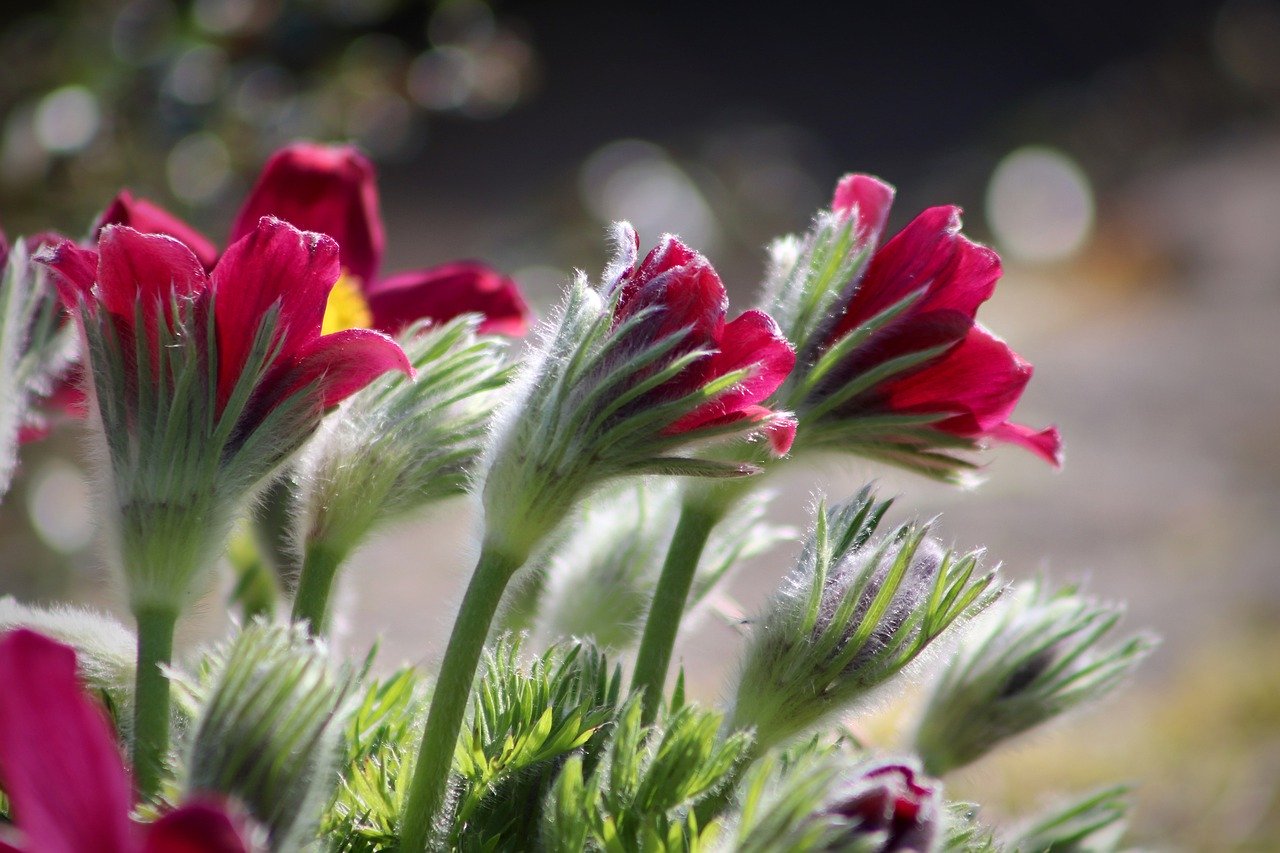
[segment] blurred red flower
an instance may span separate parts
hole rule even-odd
[[[20,628],[0,638],[0,725],[0,782],[11,803],[11,815],[21,838],[0,842],[3,853],[83,853],[90,850],[102,853],[245,853],[249,848],[241,829],[220,803],[212,800],[189,802],[149,824],[136,824],[129,816],[133,803],[130,781],[105,714],[87,696],[77,681],[75,650],[31,631]]]

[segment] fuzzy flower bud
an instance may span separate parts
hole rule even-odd
[[[414,380],[386,376],[351,397],[328,418],[304,452],[294,474],[298,506],[293,547],[302,561],[297,601],[310,608],[297,614],[323,628],[327,595],[341,562],[376,528],[435,501],[462,494],[468,487],[485,438],[497,391],[506,383],[509,371],[503,362],[504,342],[490,337],[478,338],[474,332],[481,318],[471,315],[436,328],[411,327],[399,337],[417,374]]]
[[[241,630],[226,649],[218,650],[206,664],[205,683],[195,687],[202,711],[195,723],[187,760],[185,787],[190,795],[223,795],[242,803],[252,816],[268,830],[271,850],[297,850],[316,824],[337,783],[337,744],[344,722],[344,708],[352,679],[350,674],[331,671],[325,649],[310,641],[297,629],[254,623]]]
[[[976,465],[967,457],[988,442],[999,441],[1021,445],[1056,466],[1061,464],[1061,444],[1056,428],[1037,431],[1008,420],[1032,374],[1032,366],[975,321],[978,307],[991,296],[1002,270],[997,253],[962,236],[959,208],[943,206],[927,209],[890,240],[880,242],[894,196],[894,188],[870,176],[852,174],[839,181],[829,210],[820,212],[804,239],[787,238],[775,244],[764,303],[798,348],[798,366],[779,399],[799,416],[803,448],[858,453],[946,480],[963,480]]]
[[[787,452],[793,436],[792,421],[763,404],[783,382],[794,362],[794,353],[768,314],[751,310],[726,323],[727,299],[723,285],[707,260],[670,235],[637,264],[638,241],[629,225],[618,228],[619,255],[597,291],[580,274],[573,282],[555,327],[549,331],[499,424],[483,496],[489,529],[505,536],[504,549],[522,556],[564,516],[577,498],[606,479],[623,475],[652,474],[729,477],[755,473],[753,467],[675,455],[692,443],[750,433],[765,433],[778,453]]]
[[[1123,609],[1079,596],[1072,586],[1048,595],[1039,583],[1011,598],[968,637],[942,673],[916,733],[916,747],[930,773],[940,775],[973,762],[1006,739],[1034,727],[1074,707],[1104,697],[1122,682],[1156,645],[1152,636],[1139,634],[1113,646],[1103,646],[1103,640],[1121,619]]]
[[[736,728],[755,727],[757,740],[764,748],[796,735],[846,707],[902,670],[954,621],[977,612],[991,600],[994,571],[977,577],[978,552],[957,557],[928,536],[928,528],[905,524],[876,545],[868,542],[889,504],[876,504],[866,489],[854,501],[828,509],[820,503],[815,524],[797,568],[755,624],[742,666],[733,721]]]

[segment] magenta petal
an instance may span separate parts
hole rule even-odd
[[[1057,428],[1052,426],[1039,431],[1025,425],[1006,422],[991,429],[988,434],[990,438],[1020,446],[1041,457],[1055,467],[1061,469],[1063,462],[1063,455],[1061,437]]]
[[[217,802],[192,802],[172,811],[147,827],[141,853],[247,853],[249,848],[237,824]]]
[[[232,240],[238,240],[253,231],[262,216],[273,216],[289,222],[299,229],[327,234],[340,245],[342,266],[365,282],[374,280],[384,251],[385,235],[380,213],[374,168],[367,158],[351,146],[329,146],[310,143],[297,143],[277,151],[268,161],[239,213],[232,230]]]
[[[326,408],[337,404],[385,373],[398,370],[411,378],[414,374],[413,368],[404,352],[395,341],[383,333],[365,329],[350,329],[318,338],[309,343],[279,375],[283,385],[280,398],[295,392],[312,381],[320,380],[322,404]]]
[[[228,248],[212,274],[215,300],[219,360],[218,397],[220,405],[226,402],[244,367],[255,335],[265,314],[278,302],[280,311],[277,339],[281,343],[280,358],[288,362],[319,336],[328,295],[340,273],[338,246],[329,236],[299,230],[290,224],[272,217],[263,217],[254,230]]]
[[[994,251],[972,242],[960,234],[960,208],[944,206],[925,210],[874,254],[833,336],[839,337],[918,290],[924,289],[925,293],[900,324],[927,314],[950,315],[963,322],[971,322],[979,306],[991,296],[1001,272],[999,257]],[[926,347],[938,341],[922,342]]]
[[[747,417],[747,410],[770,397],[785,380],[794,366],[796,358],[794,351],[773,319],[761,310],[749,310],[724,326],[719,345],[719,351],[708,360],[703,382],[746,368],[751,368],[752,374],[729,390],[684,416],[667,428],[669,434],[683,433],[707,424],[729,422]]]
[[[135,303],[141,298],[144,320],[149,328],[154,323],[156,309],[162,309],[167,316],[172,296],[189,297],[204,291],[208,286],[208,278],[202,264],[185,244],[174,238],[160,234],[145,234],[126,226],[110,225],[103,228],[99,236],[98,295],[101,304],[110,312],[132,325],[135,314]]]
[[[1032,366],[1011,350],[1006,343],[980,326],[974,326],[959,345],[928,366],[904,378],[889,383],[883,390],[890,410],[906,412],[951,412],[954,416],[937,424],[937,428],[954,434],[975,437],[982,436],[1008,420],[1032,374]]]
[[[163,208],[145,199],[135,197],[127,190],[122,190],[99,218],[95,236],[107,225],[125,225],[143,233],[168,235],[185,244],[197,257],[205,269],[211,269],[218,259],[218,252],[215,245],[191,226]]]
[[[25,837],[24,848],[29,853],[81,853],[92,850],[102,853],[125,853],[132,848],[129,814],[132,800],[129,781],[108,723],[101,710],[88,699],[77,680],[74,650],[29,630],[18,629],[0,638],[0,784],[11,799],[13,818]]]
[[[377,329],[394,334],[413,322],[424,319],[446,322],[463,314],[472,313],[483,315],[480,332],[490,334],[523,335],[528,327],[529,309],[515,282],[510,278],[479,262],[461,261],[433,268],[401,273],[366,286],[365,295]]]
[[[81,248],[71,241],[64,240],[53,246],[44,248],[35,255],[35,260],[48,266],[62,302],[70,310],[77,310],[81,298],[90,299],[98,270],[98,255],[96,251]]]
[[[872,176],[860,174],[846,174],[837,184],[831,206],[833,211],[849,216],[856,208],[858,219],[858,242],[873,246],[877,244],[886,224],[895,195],[895,189],[890,185]]]
[[[622,290],[615,313],[618,319],[623,319],[639,309],[653,304],[655,295],[662,292],[669,277],[675,277],[683,282],[692,281],[697,277],[704,284],[710,285],[713,278],[720,291],[720,300],[727,308],[727,302],[723,296],[723,288],[716,273],[707,260],[673,235],[666,234],[631,275],[623,277],[620,283]],[[648,298],[636,298],[642,291],[648,291]],[[683,284],[680,289],[688,290],[688,284]]]

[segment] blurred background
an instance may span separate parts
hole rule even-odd
[[[61,0],[0,20],[0,222],[10,235],[52,228],[80,235],[121,185],[168,205],[220,241],[264,157],[290,139],[354,140],[379,162],[391,271],[476,255],[514,274],[544,315],[573,267],[596,273],[607,260],[606,223],[628,217],[646,245],[672,230],[711,257],[741,308],[750,304],[772,236],[802,229],[843,171],[870,171],[899,186],[894,228],[931,203],[962,203],[968,233],[1000,249],[1007,274],[981,318],[1037,366],[1018,420],[1062,427],[1068,462],[1060,475],[1015,449],[994,452],[983,487],[962,493],[851,461],[790,472],[780,480],[779,520],[803,525],[807,494],[820,487],[841,498],[870,476],[922,517],[943,513],[938,529],[961,546],[985,545],[1011,576],[1082,580],[1095,595],[1130,602],[1129,628],[1155,627],[1165,642],[1125,695],[983,762],[953,782],[952,794],[985,802],[993,820],[1024,813],[1055,791],[1081,790],[1117,778],[1139,782],[1133,840],[1156,849],[1268,850],[1280,845],[1280,324],[1280,6],[1258,2],[911,4],[781,6],[759,17],[734,6],[381,0]],[[384,535],[358,556],[345,590],[345,647],[358,653],[380,638],[384,663],[436,661],[468,566],[469,509],[461,501]],[[0,512],[0,592],[45,602],[69,598],[121,611],[96,555],[75,427],[25,451],[20,478]],[[724,687],[739,635],[733,626],[710,618],[684,640],[682,658],[698,695],[713,700]],[[795,554],[783,547],[742,572],[731,590],[748,612],[769,594]],[[190,643],[226,629],[219,592],[182,628]],[[891,744],[906,705],[888,700],[866,732]]]

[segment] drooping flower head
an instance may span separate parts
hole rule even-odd
[[[133,802],[130,780],[102,709],[91,701],[77,681],[75,652],[69,647],[22,628],[0,636],[0,721],[0,785],[9,799],[17,834],[0,834],[0,850],[9,853],[203,853],[246,853],[250,849],[242,826],[216,800],[192,800],[150,824],[137,824],[129,817]]]
[[[523,388],[501,421],[485,491],[486,511],[510,522],[510,528],[545,528],[561,518],[578,493],[607,478],[627,474],[659,473],[701,476],[733,476],[755,472],[752,467],[671,455],[677,448],[711,438],[758,433],[766,435],[776,453],[786,453],[794,434],[794,421],[764,404],[784,381],[794,362],[794,353],[771,318],[759,310],[726,322],[727,298],[722,282],[706,259],[669,235],[639,263],[637,235],[625,224],[618,227],[619,254],[597,291],[580,275],[572,282],[567,302],[524,379]],[[505,521],[489,525],[501,530]]]
[[[998,254],[961,234],[960,208],[944,206],[927,209],[884,244],[880,240],[894,196],[893,188],[874,178],[854,174],[838,182],[830,211],[821,213],[804,241],[784,240],[776,244],[768,299],[800,350],[801,365],[784,399],[800,416],[806,446],[854,451],[949,479],[974,465],[956,452],[971,451],[990,441],[1006,441],[1025,447],[1056,466],[1062,461],[1057,429],[1034,430],[1009,420],[1032,374],[1032,367],[1004,342],[976,322],[977,310],[992,294],[1002,271]]]
[[[52,269],[64,302],[76,314],[84,334],[94,408],[100,420],[110,465],[110,494],[118,506],[121,557],[134,603],[175,608],[188,596],[194,575],[218,553],[237,505],[314,431],[322,412],[389,370],[412,371],[402,350],[385,334],[361,328],[322,336],[321,325],[326,299],[340,271],[335,241],[269,217],[226,251],[210,274],[186,244],[166,235],[145,234],[126,226],[103,227],[96,252],[66,241],[41,257]]]

